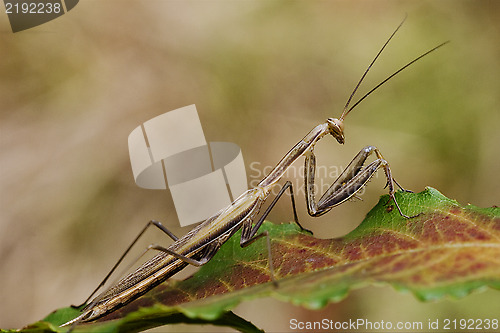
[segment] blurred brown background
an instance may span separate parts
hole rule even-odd
[[[45,25],[15,34],[11,33],[6,14],[0,14],[0,328],[15,328],[39,320],[54,309],[83,301],[146,222],[153,218],[166,222],[177,219],[169,193],[139,189],[134,183],[128,155],[127,136],[133,128],[156,115],[190,104],[196,103],[207,141],[231,141],[241,146],[246,165],[258,161],[262,167],[274,165],[285,152],[313,127],[329,117],[338,117],[353,87],[372,58],[407,12],[407,21],[360,88],[364,92],[422,52],[450,38],[452,43],[411,67],[367,99],[346,120],[346,145],[340,146],[331,138],[324,139],[316,149],[319,165],[344,167],[364,145],[378,146],[391,165],[395,176],[405,187],[419,192],[429,185],[463,204],[470,203],[483,207],[499,204],[500,80],[500,1],[364,1],[352,2],[320,1],[164,1],[81,1],[71,12]],[[412,295],[396,293],[392,287],[384,286],[354,290],[347,299],[318,311],[310,311],[268,298],[242,304],[234,311],[267,331],[288,331],[290,319],[309,320],[328,318],[336,321],[363,318],[373,321],[424,321],[440,318],[493,318],[500,300],[500,291],[486,290],[459,300],[447,300],[433,304],[420,303]],[[298,198],[299,219],[319,237],[339,237],[356,227],[385,190],[382,176],[370,184],[361,202],[347,203],[321,218],[313,219],[307,215],[303,195]],[[268,219],[285,223],[293,217],[285,199]],[[155,242],[166,243],[166,238],[153,232],[142,246]],[[201,327],[174,326],[170,330],[207,330]],[[261,176],[248,168],[249,182]]]

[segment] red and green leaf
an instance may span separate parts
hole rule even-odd
[[[102,324],[91,325],[97,328],[101,325],[118,330],[126,325],[137,328],[151,327],[151,319],[156,325],[179,321],[179,315],[186,319],[207,322],[223,317],[240,302],[259,297],[273,297],[312,309],[318,309],[330,302],[337,302],[346,297],[350,290],[375,283],[387,283],[399,290],[412,291],[421,301],[437,300],[447,296],[456,298],[465,296],[473,290],[487,286],[500,290],[500,209],[496,207],[483,209],[469,205],[464,207],[445,197],[435,189],[428,188],[420,193],[397,193],[398,203],[407,214],[421,214],[409,220],[401,217],[388,201],[388,196],[384,196],[356,229],[344,237],[333,239],[319,239],[299,230],[295,224],[280,225],[264,224],[262,228],[268,230],[272,240],[272,255],[278,287],[271,282],[265,240],[261,239],[247,248],[240,248],[238,234],[231,238],[221,249],[214,258],[191,277],[182,281],[170,280],[119,310],[99,320]],[[257,330],[249,323],[232,326],[243,331]]]

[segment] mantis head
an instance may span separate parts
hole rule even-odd
[[[343,121],[336,118],[328,118],[327,121],[329,132],[340,144],[344,144],[345,140],[344,135],[344,128]]]
[[[328,118],[326,122],[327,123],[329,132],[340,144],[344,144],[345,140],[344,133],[344,127],[343,122],[346,116],[358,105],[372,93],[392,78],[411,65],[425,56],[448,43],[449,41],[442,43],[422,54],[399,69],[366,93],[356,102],[351,107],[350,105],[351,101],[365,77],[368,73],[372,66],[378,58],[389,42],[405,21],[406,17],[399,25],[382,47],[379,51],[366,70],[352,92],[346,104],[340,117],[338,118]]]

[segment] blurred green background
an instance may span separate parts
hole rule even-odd
[[[352,89],[375,54],[406,14],[409,18],[367,78],[359,92],[365,92],[417,55],[448,39],[453,42],[412,66],[364,101],[346,120],[346,145],[340,146],[329,136],[316,146],[317,163],[328,168],[345,167],[360,149],[369,144],[377,146],[391,164],[395,178],[405,187],[419,192],[429,185],[463,204],[471,203],[483,207],[499,205],[500,42],[500,1],[81,1],[71,12],[45,25],[15,34],[11,33],[6,14],[0,14],[0,328],[15,328],[40,319],[54,309],[84,301],[147,220],[173,221],[177,219],[169,192],[139,189],[133,181],[126,140],[131,130],[152,117],[189,104],[196,104],[207,141],[229,141],[241,146],[246,165],[262,168],[274,165],[306,132],[329,117],[338,117]],[[373,321],[423,321],[447,318],[493,318],[497,313],[500,291],[488,290],[461,299],[429,304],[420,303],[410,294],[399,294],[386,285],[353,291],[347,299],[315,312],[267,298],[242,304],[234,311],[267,331],[289,331],[289,320],[345,320],[363,318]],[[384,191],[385,180],[380,176],[367,188],[362,201],[348,203],[317,219],[308,217],[303,194],[298,197],[299,219],[320,238],[339,237],[356,227]],[[289,222],[292,216],[288,200],[283,200],[268,218],[276,222]],[[166,245],[166,238],[153,232],[141,247],[155,241]],[[252,184],[263,175],[249,167],[247,176]],[[205,331],[210,328],[175,326],[170,330]],[[187,229],[177,228],[174,232],[182,235]],[[293,180],[298,186],[303,181],[301,176]]]

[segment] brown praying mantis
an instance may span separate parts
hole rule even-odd
[[[288,188],[290,193],[295,222],[304,231],[298,220],[291,181],[287,181],[256,223],[253,223],[263,204],[269,197],[271,190],[295,161],[301,157],[305,157],[304,177],[306,202],[309,215],[316,217],[322,215],[351,198],[362,188],[380,168],[384,171],[390,198],[403,218],[413,218],[402,211],[395,198],[396,186],[405,191],[394,179],[388,163],[376,147],[368,146],[362,149],[322,196],[316,202],[315,183],[315,162],[314,148],[316,143],[328,134],[332,135],[340,145],[344,143],[344,119],[353,109],[374,91],[393,77],[423,57],[449,42],[442,43],[419,56],[395,72],[377,85],[350,107],[351,101],[365,77],[377,59],[404,22],[403,20],[383,45],[364,73],[351,94],[339,118],[329,118],[323,123],[315,127],[288,152],[268,175],[254,188],[246,191],[231,204],[195,227],[183,237],[178,238],[159,222],[152,220],[143,229],[104,279],[82,305],[82,314],[61,326],[74,325],[79,323],[92,321],[114,311],[149,291],[189,265],[200,266],[208,262],[217,252],[224,243],[241,228],[240,247],[245,247],[262,237],[266,237],[271,280],[277,285],[270,249],[271,241],[267,231],[259,232],[259,228],[276,203]],[[167,247],[156,245],[150,245],[147,250],[153,249],[159,251],[156,255],[89,302],[91,298],[105,283],[140,237],[153,224],[174,240],[173,244]],[[364,167],[366,159],[373,154],[377,158]]]

